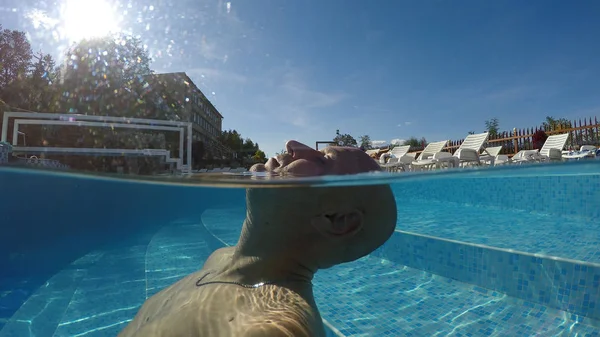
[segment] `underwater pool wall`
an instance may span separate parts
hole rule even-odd
[[[483,178],[473,177],[468,178],[450,177],[446,179],[408,181],[393,185],[394,191],[403,198],[429,199],[455,203],[498,207],[502,209],[514,209],[566,216],[577,216],[600,221],[600,175],[567,175],[561,176],[533,175],[525,177],[487,177]]]
[[[520,252],[517,246],[510,250],[469,243],[396,230],[390,240],[373,254],[400,264],[430,272],[434,274],[493,290],[518,298],[594,319],[600,319],[600,264]],[[399,200],[410,198],[456,203],[458,208],[462,205],[495,207],[564,216],[566,221],[571,217],[583,218],[592,223],[600,221],[600,175],[540,176],[502,178],[498,177],[438,179],[434,181],[414,181],[391,185]],[[494,229],[490,227],[490,235],[494,235]]]
[[[89,251],[105,245],[113,244],[118,237],[120,242],[131,236],[140,237],[140,233],[147,233],[148,240],[157,229],[174,220],[183,218],[198,219],[207,207],[239,205],[245,194],[244,189],[221,189],[149,184],[121,180],[59,175],[7,169],[0,169],[0,265],[1,277],[17,278],[43,274],[52,275],[65,265]]]
[[[392,237],[382,247],[375,251],[373,255],[410,267],[503,293],[513,297],[540,304],[574,314],[600,320],[600,265],[570,260],[538,256],[531,254],[450,240],[396,230]]]

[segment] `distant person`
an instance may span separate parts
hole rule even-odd
[[[246,199],[247,213],[237,246],[216,250],[206,261],[202,269],[186,277],[147,300],[133,320],[118,336],[150,337],[155,336],[215,337],[325,336],[324,327],[313,296],[311,279],[318,270],[358,259],[370,253],[383,244],[392,234],[396,225],[396,204],[391,188],[387,185],[320,188],[301,187],[289,188],[247,188]],[[296,141],[286,143],[287,153],[268,160],[266,164],[255,164],[250,171],[273,172],[282,174],[305,175],[353,174],[380,170],[379,165],[365,153],[356,148],[331,147],[318,151]]]

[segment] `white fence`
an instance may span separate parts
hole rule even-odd
[[[14,123],[12,137],[13,152],[30,153],[34,154],[51,153],[86,155],[125,156],[164,156],[167,163],[174,163],[179,171],[190,174],[192,166],[192,123],[161,120],[87,115],[25,112],[4,112],[2,130],[0,142],[6,142],[8,137],[9,118],[14,118]],[[171,158],[168,149],[122,149],[63,147],[38,147],[18,146],[19,125],[50,125],[116,128],[147,130],[172,131],[179,133],[179,158]],[[184,149],[187,149],[187,157],[184,164],[183,157]]]

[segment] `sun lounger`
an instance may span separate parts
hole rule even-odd
[[[407,156],[407,154],[410,149],[410,145],[406,145],[402,146],[396,146],[389,152],[391,156],[388,162],[384,164],[380,164],[381,167],[387,170],[391,171],[395,171],[399,169],[403,171],[407,169],[406,168],[414,158]]]
[[[394,171],[396,168],[397,170],[397,165],[399,161],[399,158],[395,157],[391,157],[388,161],[388,162],[384,164],[380,164],[380,167],[388,171]]]
[[[365,153],[370,156],[372,156],[378,154],[380,150],[378,149],[374,149],[370,150],[366,150]]]
[[[477,134],[471,134],[466,137],[454,154],[446,153],[442,153],[434,159],[438,161],[438,166],[448,166],[457,167],[463,164],[471,164],[480,165],[481,163],[479,153],[487,139],[489,134],[488,132]]]
[[[564,134],[552,135],[548,137],[540,150],[526,150],[520,151],[512,158],[512,162],[518,164],[533,162],[558,161],[562,160],[562,149],[565,147],[569,134],[565,132]]]
[[[579,151],[569,151],[563,152],[562,157],[564,159],[573,159],[577,160],[585,158],[594,158],[596,155],[596,148],[595,146],[587,145],[582,145]]]
[[[484,148],[482,152],[479,156],[479,160],[483,163],[492,166],[496,165],[496,162],[499,161],[500,152],[504,146],[500,145],[502,146]],[[508,160],[508,158],[506,155],[506,160]],[[503,164],[504,162],[505,161],[500,162]],[[504,160],[504,158],[501,159]]]
[[[448,142],[448,140],[430,143],[429,143],[417,158],[417,159],[411,162],[410,166],[411,170],[417,170],[430,169],[438,164],[436,157],[444,152],[441,152]]]

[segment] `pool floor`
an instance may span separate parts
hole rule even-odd
[[[323,317],[337,329],[342,336],[600,336],[598,322],[587,320],[578,322],[568,313],[508,297],[502,294],[402,266],[380,258],[368,256],[359,260],[318,272],[314,280],[315,296]],[[227,245],[236,244],[244,214],[244,209],[219,209],[206,211],[202,217],[202,223],[184,222],[166,225],[150,239],[148,244],[114,248],[90,253],[74,262],[45,283],[10,317],[3,317],[6,323],[0,332],[0,336],[49,336],[115,336],[132,318],[147,297],[199,268],[212,250],[205,240],[206,228]]]
[[[4,317],[6,324],[0,330],[0,337],[43,337],[116,336],[132,319],[147,298],[186,275],[199,269],[212,251],[202,238],[206,236],[206,230],[201,224],[184,222],[165,226],[153,235],[146,245],[123,247],[90,253],[76,261],[50,279],[41,287],[10,317]]]
[[[345,336],[528,336],[600,336],[598,322],[585,321],[579,322],[572,320],[569,313],[509,297],[503,294],[403,266],[375,257],[366,257],[357,261],[319,272],[314,283],[315,295],[321,314]]]

